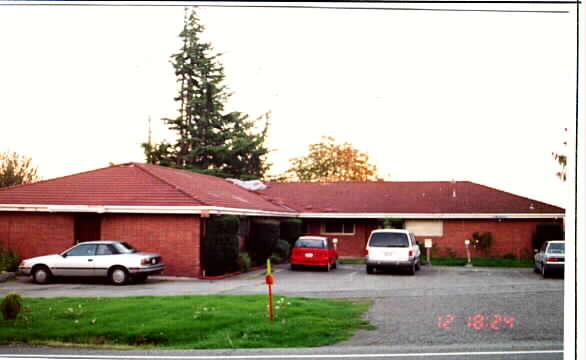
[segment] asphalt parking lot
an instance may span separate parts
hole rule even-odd
[[[409,351],[447,347],[455,349],[507,349],[518,348],[542,351],[559,350],[563,348],[564,282],[562,277],[544,279],[530,269],[425,266],[414,276],[399,272],[367,275],[363,265],[339,265],[337,269],[330,272],[318,271],[292,271],[286,266],[276,266],[274,273],[276,280],[273,290],[275,295],[339,298],[368,298],[373,302],[365,317],[377,330],[362,330],[346,341],[335,345],[336,349],[402,349]],[[0,297],[12,291],[27,297],[91,296],[155,296],[222,294],[266,294],[267,288],[264,282],[264,271],[260,270],[226,279],[210,281],[186,278],[152,277],[142,284],[131,284],[124,286],[114,286],[105,281],[63,279],[46,285],[36,285],[28,277],[19,277],[0,284]]]
[[[366,274],[363,265],[339,265],[337,269],[330,272],[309,270],[291,271],[287,265],[277,265],[274,270],[275,283],[273,287],[273,293],[291,296],[308,296],[338,298],[343,297],[375,297],[433,295],[461,295],[486,293],[495,294],[500,293],[544,290],[563,291],[563,278],[544,279],[530,269],[497,268],[424,266],[414,277],[398,271],[371,275]],[[96,279],[58,279],[52,283],[41,285],[36,284],[28,277],[21,276],[0,284],[0,297],[15,291],[23,296],[42,297],[71,296],[159,296],[213,294],[249,294],[266,293],[266,286],[264,280],[264,269],[221,280],[206,280],[157,276],[150,277],[145,283],[114,286],[104,280]]]

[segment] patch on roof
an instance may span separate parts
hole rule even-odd
[[[234,184],[251,191],[256,191],[265,190],[267,187],[262,181],[258,180],[253,180],[245,181],[237,179],[233,179],[230,178],[226,179],[226,180]]]

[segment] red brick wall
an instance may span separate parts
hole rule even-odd
[[[103,240],[117,240],[126,241],[141,250],[160,253],[166,266],[165,275],[190,276],[201,276],[200,253],[200,217],[193,215],[147,215],[131,214],[125,215],[109,214],[103,216],[101,236]]]
[[[493,256],[500,256],[511,253],[519,257],[531,257],[533,253],[532,244],[532,238],[538,224],[548,222],[545,220],[474,220],[445,220],[443,224],[443,231],[444,233],[442,238],[432,238],[438,247],[440,256],[444,256],[448,254],[448,249],[455,252],[458,256],[466,256],[466,252],[464,242],[467,239],[472,239],[472,233],[477,232],[483,233],[490,232],[493,234],[493,243],[488,255]],[[471,249],[471,256],[483,256],[486,254],[479,249]]]
[[[304,219],[307,223],[307,231],[305,235],[325,236],[338,239],[338,256],[364,256],[365,252],[366,242],[371,231],[377,228],[377,222],[372,220],[357,220],[355,223],[355,230],[354,234],[322,234],[322,221],[317,219]]]
[[[60,252],[74,245],[74,217],[69,214],[25,213],[20,213],[2,212],[0,215],[0,246],[14,250],[22,258],[27,258]]]
[[[474,232],[491,232],[493,236],[493,243],[488,256],[500,256],[511,253],[519,257],[533,256],[532,239],[537,224],[549,222],[547,220],[443,220],[443,236],[439,237],[427,236],[417,236],[422,243],[424,239],[431,237],[438,256],[447,256],[451,253],[461,257],[466,256],[464,240],[471,239]],[[321,219],[303,219],[308,224],[306,235],[321,235],[339,239],[338,250],[340,256],[364,256],[364,249],[369,235],[371,231],[378,228],[378,222],[373,220],[356,220],[356,230],[354,235],[326,235],[321,233]],[[472,249],[471,256],[485,256],[486,254],[479,250]]]

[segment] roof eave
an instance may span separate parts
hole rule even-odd
[[[293,212],[251,209],[233,208],[214,206],[128,206],[106,205],[38,205],[6,204],[0,204],[0,211],[15,212],[34,212],[57,213],[93,213],[102,214],[107,213],[114,214],[118,213],[133,214],[182,214],[207,215],[231,215],[254,216],[277,217],[297,217],[297,213]]]
[[[298,214],[298,218],[322,218],[339,219],[343,218],[348,219],[379,219],[388,218],[411,219],[560,219],[565,218],[565,213],[320,213],[302,212]]]

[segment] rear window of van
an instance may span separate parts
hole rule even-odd
[[[297,248],[310,248],[325,249],[325,241],[320,239],[300,239],[295,242],[294,247]]]
[[[407,234],[401,233],[374,233],[371,237],[369,244],[370,247],[409,247],[409,242]]]

